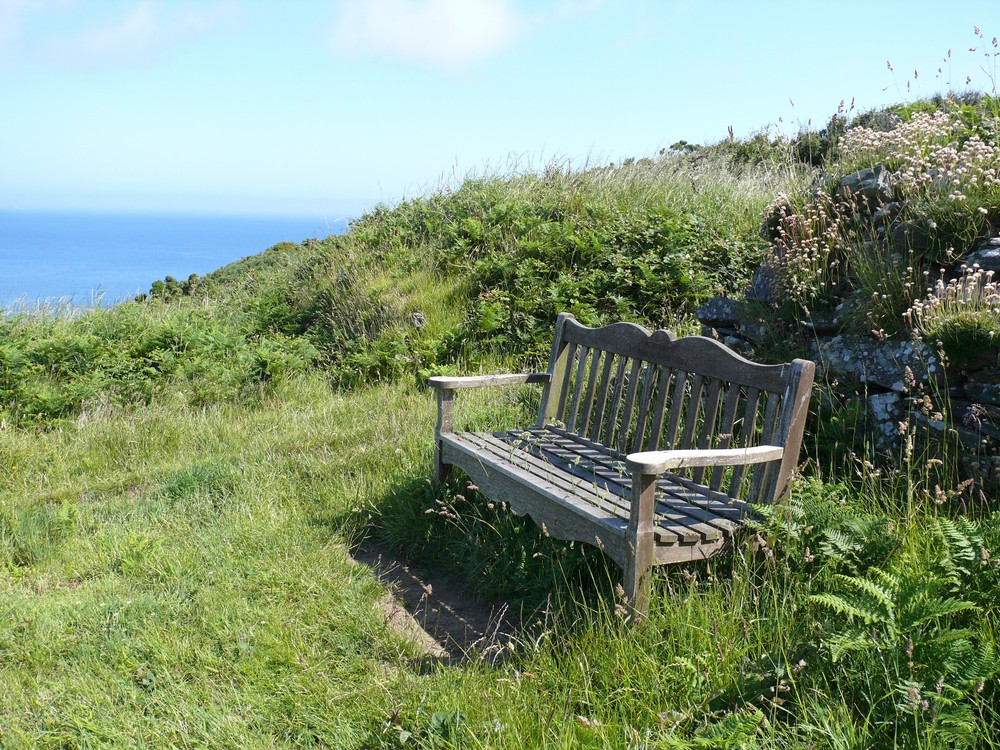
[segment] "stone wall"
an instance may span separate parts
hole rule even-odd
[[[900,423],[909,420],[922,424],[928,431],[951,436],[964,448],[967,471],[983,484],[1000,488],[1000,359],[994,354],[961,368],[950,365],[939,352],[925,343],[900,336],[859,335],[848,331],[843,320],[846,305],[861,303],[845,289],[836,305],[809,313],[806,319],[792,323],[780,320],[781,293],[772,272],[766,265],[757,272],[742,301],[719,296],[708,301],[696,313],[704,334],[715,338],[753,359],[777,337],[791,338],[791,346],[818,364],[817,380],[819,388],[831,388],[841,395],[863,400],[867,406],[870,443],[883,453],[899,455]],[[854,198],[871,234],[869,242],[890,254],[921,243],[921,228],[900,218],[905,215],[888,171],[879,167],[843,177],[837,193]],[[961,266],[977,266],[1000,277],[1000,236],[982,237],[953,267],[941,269],[951,279],[961,274]],[[762,235],[773,230],[772,222],[764,221]]]

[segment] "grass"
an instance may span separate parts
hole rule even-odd
[[[148,299],[94,312],[23,311],[0,320],[0,720],[1,747],[330,747],[893,748],[998,747],[1000,647],[997,643],[1000,527],[994,501],[950,474],[950,449],[913,440],[895,470],[856,459],[858,404],[819,394],[823,406],[805,441],[810,476],[798,482],[789,503],[755,528],[766,551],[658,572],[648,622],[628,625],[615,592],[619,571],[595,549],[548,540],[533,524],[470,490],[460,476],[442,489],[430,484],[434,407],[422,381],[435,372],[509,371],[538,364],[556,311],[569,310],[591,324],[626,319],[690,330],[691,312],[708,294],[740,292],[767,250],[758,225],[780,192],[804,197],[816,171],[794,160],[794,144],[761,136],[617,165],[482,177],[363,217],[346,236],[277,247],[201,278],[156,285]],[[475,596],[508,598],[532,615],[504,659],[432,664],[384,621],[383,589],[371,571],[350,561],[351,544],[371,534],[416,563],[457,576]],[[469,427],[522,425],[537,405],[537,391],[529,387],[463,394],[458,418]],[[885,303],[853,324],[872,328],[913,297],[902,274],[896,296],[880,291],[885,257],[855,257],[854,270]],[[825,167],[835,169],[835,139],[830,135]]]
[[[254,406],[223,404],[192,412],[161,403],[82,417],[41,433],[9,428],[0,431],[5,486],[0,515],[0,653],[5,689],[0,701],[0,724],[6,746],[385,747],[533,747],[830,746],[824,738],[855,733],[876,741],[886,730],[857,716],[871,688],[893,689],[899,666],[880,676],[861,665],[872,653],[831,660],[826,639],[847,636],[845,619],[809,599],[815,594],[844,595],[832,575],[869,576],[871,569],[932,571],[946,542],[932,532],[942,511],[930,498],[900,517],[898,494],[876,480],[862,490],[814,481],[800,484],[787,521],[766,529],[776,553],[672,570],[659,576],[650,619],[639,628],[626,624],[612,592],[618,573],[598,554],[546,540],[532,525],[486,509],[486,501],[471,494],[455,518],[423,513],[435,496],[411,491],[430,477],[433,404],[427,392],[403,382],[336,394],[316,375],[291,379]],[[347,559],[350,541],[373,530],[398,547],[418,544],[423,561],[465,577],[482,596],[500,593],[513,570],[478,567],[470,539],[535,584],[525,604],[539,607],[516,651],[498,665],[478,662],[431,668],[383,620],[379,604],[383,591],[371,572]],[[951,596],[979,609],[937,614],[937,636],[965,639],[974,651],[991,640],[998,624],[989,600],[997,584],[993,567],[976,568]],[[461,419],[478,426],[522,418],[533,400],[517,389],[463,400]],[[992,682],[971,720],[991,722]],[[895,634],[897,654],[923,632],[918,628]],[[405,524],[392,523],[403,496],[415,512]],[[872,707],[874,717],[898,714],[892,698]],[[927,724],[903,711],[898,717],[926,733]],[[932,695],[938,672],[925,680]],[[874,673],[873,685],[855,680]]]
[[[7,429],[0,434],[6,479],[0,518],[0,667],[5,687],[0,702],[0,728],[5,746],[95,746],[122,745],[259,747],[322,745],[351,747],[383,708],[412,650],[387,628],[376,605],[383,592],[371,572],[347,559],[358,498],[378,497],[401,474],[411,473],[425,461],[430,415],[413,392],[402,388],[369,391],[362,397],[336,397],[316,378],[298,383],[253,411],[222,406],[182,415],[168,403],[83,419],[40,435]],[[403,426],[411,439],[379,441],[371,432],[395,437]]]

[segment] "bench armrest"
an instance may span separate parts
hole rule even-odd
[[[631,472],[647,475],[659,474],[670,469],[742,465],[761,463],[782,459],[785,450],[779,446],[765,445],[745,448],[673,450],[644,452],[629,454],[626,458],[626,465]]]
[[[530,383],[548,383],[552,377],[547,373],[523,373],[519,374],[507,374],[472,376],[434,376],[429,379],[429,384],[431,388],[443,390],[450,390],[496,386]]]

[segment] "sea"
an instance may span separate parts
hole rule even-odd
[[[246,256],[254,255],[282,241],[296,242],[343,233],[348,227],[346,218],[128,214],[25,211],[0,211],[0,307],[9,311],[44,306],[110,306],[148,291],[152,282],[168,275],[183,281],[193,274],[203,275]]]

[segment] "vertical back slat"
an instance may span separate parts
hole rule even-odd
[[[611,372],[613,368],[615,360],[615,355],[610,352],[606,352],[601,377],[601,382],[598,391],[598,397],[594,413],[594,422],[593,429],[590,434],[586,436],[596,441],[599,440],[604,421],[606,405],[611,385]]]
[[[652,363],[647,363],[644,369],[642,381],[643,385],[638,414],[636,419],[635,430],[632,446],[632,451],[642,451],[646,449],[646,429],[651,402],[654,390],[654,384],[657,374],[657,368]]]
[[[770,444],[773,439],[778,413],[780,394],[768,393],[761,433],[760,444],[764,445]],[[757,502],[769,463],[763,463],[754,465],[750,495],[746,499],[751,502]]]
[[[673,370],[659,365],[658,370],[656,401],[653,408],[653,418],[650,430],[649,440],[646,446],[646,450],[658,450],[660,447],[659,443],[662,431],[667,401],[672,383]]]
[[[577,429],[576,421],[578,416],[581,398],[581,393],[584,381],[589,350],[586,346],[581,346],[578,355],[579,362],[576,369],[575,381],[573,391],[573,395],[569,405],[570,411],[569,415],[566,421],[567,428],[573,431]]]
[[[628,358],[624,356],[619,356],[616,371],[613,394],[611,395],[610,412],[603,438],[600,442],[609,447],[613,445],[613,439],[622,402],[622,393],[624,388],[625,382],[624,372]]]
[[[597,384],[599,379],[599,373],[598,369],[600,364],[601,356],[604,352],[599,349],[595,348],[591,350],[590,357],[591,360],[587,375],[588,381],[587,389],[583,403],[583,411],[581,416],[580,433],[582,436],[587,437],[589,433],[589,427],[593,409],[594,398]]]
[[[670,417],[667,433],[663,449],[674,449],[681,417],[688,377],[688,373],[681,370],[675,370],[674,376],[675,380],[669,407]]]
[[[723,410],[723,414],[719,429],[719,437],[716,447],[720,449],[725,449],[729,448],[734,437],[735,422],[742,389],[740,385],[733,383],[726,389]],[[727,468],[721,466],[713,468],[709,487],[714,491],[719,491]]]
[[[568,367],[567,358],[567,345],[564,337],[564,333],[567,323],[572,320],[572,316],[564,312],[557,316],[552,348],[547,370],[550,376],[549,382],[543,387],[539,409],[538,426],[544,426],[557,420],[556,409],[558,394],[553,392],[562,380],[563,371]]]
[[[760,396],[760,389],[750,388],[747,394],[747,398],[744,410],[740,434],[736,442],[736,447],[746,447],[750,445],[756,426],[757,415]],[[735,498],[739,496],[739,492],[745,470],[745,465],[737,465],[733,471],[729,490],[727,494],[731,497]]]
[[[709,380],[706,396],[703,421],[697,443],[698,448],[705,449],[715,447],[711,444],[717,435],[716,425],[721,397],[722,381],[713,378]],[[693,470],[692,477],[693,481],[701,483],[705,473],[705,469],[700,467]]]
[[[761,502],[773,502],[782,497],[788,490],[790,481],[797,465],[815,372],[815,363],[806,360],[796,359],[791,363],[787,373],[787,382],[782,399],[782,405],[778,419],[774,440],[786,449],[772,482],[770,473],[762,493]]]
[[[567,347],[566,360],[566,365],[563,373],[555,419],[566,424],[566,408],[572,376],[574,368],[573,366],[578,346],[575,342],[570,342]]]
[[[627,393],[621,415],[621,423],[618,434],[618,450],[624,453],[628,448],[630,435],[633,425],[632,420],[639,383],[639,374],[643,364],[641,359],[633,359],[629,372]]]
[[[696,373],[692,378],[691,385],[691,391],[685,411],[683,439],[679,447],[683,450],[694,448],[694,440],[697,433],[699,414],[702,404],[702,394],[704,378],[701,374]]]

